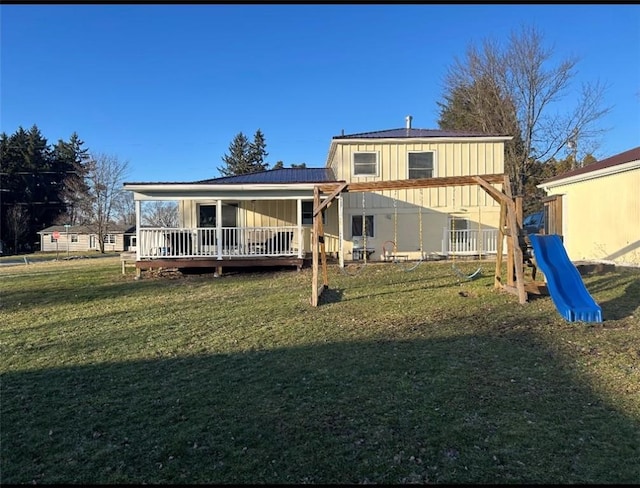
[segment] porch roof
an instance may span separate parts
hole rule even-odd
[[[241,184],[277,184],[286,185],[302,183],[321,183],[336,182],[335,176],[332,168],[285,168],[269,170],[246,174],[221,177],[209,179],[187,182],[125,182],[124,186],[139,185],[222,185],[229,186]]]
[[[107,227],[106,233],[111,234],[135,234],[136,227],[134,226],[118,224],[109,224]],[[94,234],[96,233],[95,229],[85,225],[72,225],[68,227],[68,232],[72,234]],[[36,232],[39,234],[48,234],[57,231],[63,234],[67,233],[67,228],[63,225],[53,225]]]
[[[331,168],[286,168],[270,170],[247,174],[230,176],[189,182],[127,182],[123,184],[125,190],[133,191],[135,200],[159,200],[171,198],[184,199],[215,198],[243,200],[241,199],[265,199],[308,198],[313,196],[314,185],[338,182]]]

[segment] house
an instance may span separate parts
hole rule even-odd
[[[73,226],[55,225],[46,228],[38,232],[40,239],[40,251],[74,251],[78,252],[91,251],[96,251],[100,249],[97,235],[90,227],[79,225]],[[135,250],[136,244],[136,231],[135,227],[124,225],[113,224],[108,227],[108,232],[104,237],[104,251],[131,251]]]
[[[180,266],[228,266],[279,263],[301,266],[310,251],[314,206],[314,188],[339,184],[431,179],[489,174],[495,180],[504,176],[504,144],[510,136],[411,128],[411,117],[407,117],[405,128],[336,136],[332,138],[324,168],[289,168],[189,182],[126,182],[123,188],[133,192],[136,205],[138,235],[137,260],[140,267],[153,266],[153,260],[165,266],[168,259]],[[346,192],[323,211],[324,243],[327,252],[343,261],[360,259],[383,260],[389,252],[401,253],[409,259],[423,257],[429,253],[478,255],[495,252],[500,205],[477,186],[461,185],[444,187],[387,189],[378,191]],[[169,200],[178,202],[180,228],[170,229],[144,227],[140,225],[141,201]]]
[[[537,186],[544,189],[548,196],[545,206],[547,217],[547,232],[562,235],[567,253],[572,261],[587,261],[640,266],[640,146],[588,165],[572,170],[543,182]]]

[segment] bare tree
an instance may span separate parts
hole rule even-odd
[[[142,214],[141,218],[144,225],[155,227],[166,227],[173,228],[178,227],[178,211],[176,202],[164,201],[152,201],[150,202],[143,202]]]
[[[85,198],[82,202],[83,221],[98,237],[100,252],[104,253],[105,238],[109,233],[109,226],[113,224],[116,201],[121,197],[123,180],[128,172],[128,162],[122,161],[116,156],[105,154],[92,154],[86,165],[87,169],[85,177],[86,183],[89,189]]]
[[[129,191],[122,191],[114,203],[114,211],[117,222],[126,225],[135,225],[136,219],[135,203],[133,193]]]
[[[535,27],[523,27],[518,31],[513,31],[505,48],[491,40],[485,40],[479,48],[473,45],[469,47],[463,60],[456,59],[446,76],[444,84],[445,94],[441,119],[449,109],[468,110],[473,115],[455,118],[458,129],[492,131],[514,136],[514,142],[505,149],[506,167],[512,182],[512,192],[516,195],[523,195],[525,182],[531,165],[535,162],[547,162],[570,147],[580,147],[584,153],[592,152],[598,144],[598,138],[605,130],[595,125],[611,109],[602,105],[607,86],[599,82],[585,83],[577,90],[571,87],[576,75],[577,57],[567,57],[554,64],[554,49],[544,45],[542,36]],[[469,91],[467,103],[459,103],[455,108],[451,101],[465,90]]]
[[[9,234],[13,239],[14,243],[13,249],[14,253],[19,253],[19,241],[26,235],[28,230],[29,216],[26,206],[18,204],[14,204],[7,212],[7,219]]]

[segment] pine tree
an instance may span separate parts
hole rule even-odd
[[[240,131],[234,138],[229,147],[229,154],[225,154],[222,159],[226,166],[224,167],[219,167],[218,169],[223,176],[230,176],[251,173],[251,167],[249,161],[250,144],[246,136]]]
[[[229,153],[224,155],[222,159],[226,166],[217,168],[223,176],[228,176],[246,174],[267,170],[270,164],[264,161],[268,154],[266,151],[266,141],[263,133],[258,128],[251,143],[241,131],[235,136],[229,147]]]
[[[252,172],[263,171],[268,169],[269,165],[264,159],[269,155],[266,151],[266,143],[264,135],[259,128],[255,133],[253,142],[250,144],[249,155],[249,160],[252,167]]]

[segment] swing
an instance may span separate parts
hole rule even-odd
[[[423,243],[422,211],[423,205],[423,190],[421,187],[420,192],[420,200],[418,209],[419,225],[419,247],[420,255],[419,259],[408,263],[408,254],[402,253],[398,253],[397,248],[397,230],[398,214],[397,210],[398,190],[395,190],[395,196],[393,200],[394,212],[394,241],[386,241],[383,245],[383,254],[385,261],[389,256],[392,262],[404,271],[411,271],[417,268],[424,260]],[[387,243],[392,246],[393,251],[391,254],[387,250]]]
[[[454,250],[453,254],[452,265],[452,269],[455,274],[461,279],[469,281],[473,280],[481,276],[481,272],[482,270],[481,265],[477,270],[472,273],[468,275],[461,270],[456,266],[456,260],[457,250]],[[451,213],[452,219],[451,221],[454,234],[456,231],[455,200],[455,187],[453,187],[453,206],[454,212]],[[479,211],[478,234],[478,239],[480,239],[479,252],[481,257],[482,242],[481,231],[480,204],[478,200]],[[450,244],[451,242],[451,235],[450,237]]]
[[[362,192],[362,235],[363,239],[362,252],[363,263],[358,265],[354,264],[346,265],[340,269],[343,273],[349,276],[356,276],[361,273],[367,264],[367,239],[366,216],[365,193],[366,192]],[[346,269],[351,267],[351,270]]]

